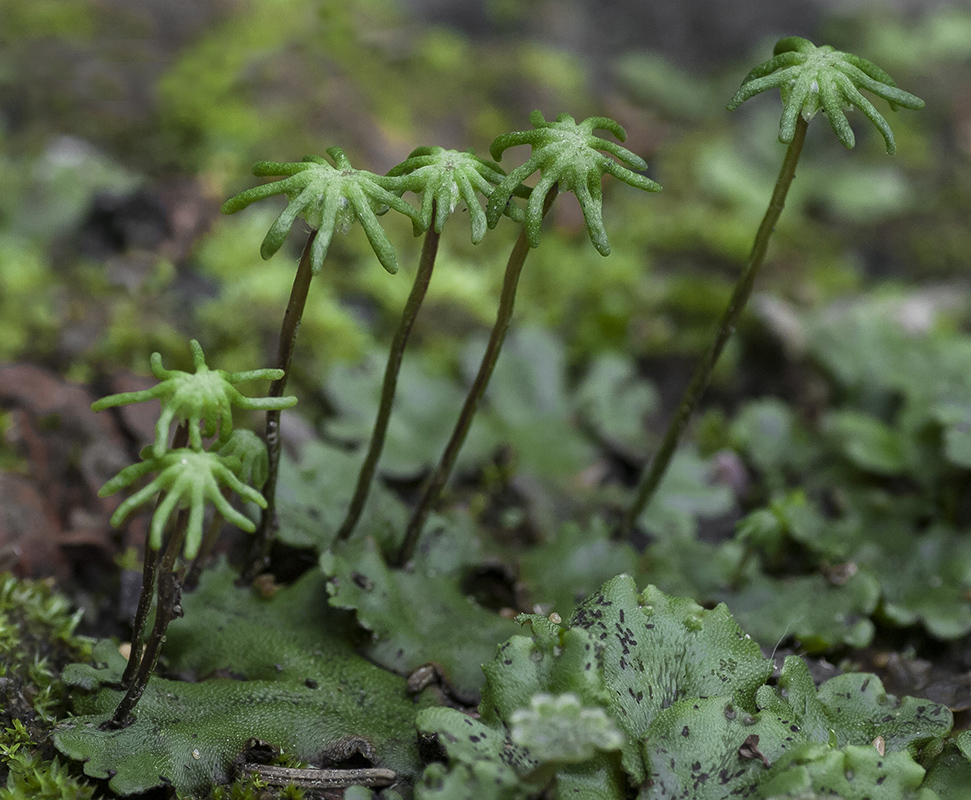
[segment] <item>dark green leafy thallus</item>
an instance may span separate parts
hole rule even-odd
[[[811,356],[826,369],[840,402],[813,426],[778,401],[757,401],[744,406],[731,426],[733,443],[760,472],[774,499],[742,521],[739,531],[750,546],[771,556],[772,544],[788,539],[805,549],[819,566],[845,565],[855,574],[843,585],[825,587],[820,575],[777,579],[749,574],[740,594],[714,595],[728,603],[745,629],[765,642],[787,635],[797,636],[804,648],[821,649],[842,641],[857,647],[869,641],[873,627],[867,620],[877,608],[882,619],[903,626],[922,624],[935,638],[954,639],[971,631],[971,608],[966,600],[971,581],[971,542],[959,497],[967,478],[968,463],[963,454],[971,418],[971,339],[942,324],[917,332],[903,325],[904,309],[919,301],[908,295],[842,305],[797,319]],[[833,486],[839,486],[839,506],[825,511]],[[800,484],[801,492],[785,492],[788,484]],[[938,514],[941,508],[954,509],[949,517]]]
[[[167,783],[184,796],[200,793],[231,778],[235,760],[251,738],[259,739],[296,758],[314,763],[352,737],[357,747],[377,765],[393,769],[404,777],[417,774],[419,763],[413,734],[415,713],[424,705],[407,694],[405,679],[378,668],[357,654],[339,616],[329,611],[324,577],[313,571],[269,600],[233,585],[236,575],[226,567],[204,573],[199,590],[184,597],[185,617],[170,625],[164,652],[172,672],[194,676],[198,682],[182,682],[153,676],[138,706],[135,723],[121,730],[101,731],[97,726],[111,717],[121,693],[110,685],[119,679],[125,663],[111,641],[98,644],[94,665],[75,664],[64,671],[65,680],[75,688],[75,711],[80,715],[61,725],[53,737],[61,753],[84,762],[84,772],[91,777],[109,779],[109,788],[121,795],[139,793]]]
[[[849,674],[832,679],[817,690],[802,659],[788,658],[776,687],[767,685],[775,666],[733,621],[724,605],[707,611],[690,600],[670,598],[651,586],[639,594],[631,578],[619,575],[586,600],[562,627],[536,615],[522,618],[532,624],[533,635],[512,637],[484,669],[487,676],[478,720],[451,709],[427,709],[418,716],[419,729],[438,738],[448,762],[429,766],[417,791],[418,798],[537,798],[555,775],[554,797],[626,798],[635,787],[638,799],[722,800],[728,797],[770,798],[841,797],[876,800],[933,799],[937,794],[919,789],[925,772],[914,756],[938,745],[951,728],[951,713],[939,704],[887,695],[875,675]],[[536,738],[536,715],[546,715],[548,737]],[[885,756],[872,744],[880,735]]]
[[[467,596],[462,583],[469,571],[483,562],[473,531],[456,517],[449,518],[445,526],[430,530],[422,541],[410,570],[391,569],[386,563],[375,541],[369,537],[356,538],[321,555],[320,564],[329,579],[330,605],[354,611],[359,624],[372,634],[362,651],[369,659],[403,675],[433,661],[446,679],[459,693],[475,697],[484,680],[480,665],[494,654],[496,646],[517,631],[514,622],[482,607]]]

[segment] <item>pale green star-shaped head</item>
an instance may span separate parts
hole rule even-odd
[[[246,397],[235,388],[234,384],[258,379],[279,380],[285,373],[279,369],[263,369],[232,373],[207,367],[202,347],[196,339],[190,341],[195,369],[194,373],[163,368],[160,353],[154,353],[151,358],[151,372],[160,382],[150,389],[116,394],[105,397],[92,404],[92,410],[99,411],[112,407],[158,399],[161,404],[161,411],[156,426],[156,438],[153,448],[154,457],[161,457],[167,449],[169,429],[173,420],[186,424],[191,448],[198,451],[203,449],[202,438],[219,434],[219,443],[225,442],[233,433],[232,406],[249,410],[282,410],[296,405],[297,397]]]
[[[495,186],[506,178],[506,173],[494,162],[479,158],[472,149],[461,151],[432,146],[416,148],[406,160],[389,171],[387,177],[395,179],[394,186],[398,191],[411,191],[421,196],[421,225],[423,229],[433,228],[438,234],[461,200],[469,211],[472,243],[477,244],[483,239],[487,226],[486,216],[478,199],[478,193],[489,198]],[[523,222],[522,210],[511,204],[508,210],[517,221]]]
[[[421,219],[417,211],[393,191],[393,181],[383,176],[354,168],[340,147],[331,147],[326,151],[335,164],[317,156],[307,156],[300,162],[283,163],[262,161],[253,165],[253,174],[259,176],[286,176],[279,180],[249,189],[227,200],[222,207],[223,213],[231,214],[271,195],[284,194],[288,199],[288,205],[271,226],[262,243],[261,256],[267,260],[279,250],[299,215],[317,232],[311,251],[311,264],[314,275],[320,272],[334,231],[346,233],[354,222],[360,222],[380,263],[391,275],[397,272],[398,264],[393,245],[376,218],[391,208],[409,217],[420,231]]]
[[[855,143],[855,137],[844,110],[856,106],[876,126],[884,138],[888,154],[895,153],[896,143],[888,122],[859,90],[865,89],[888,101],[892,111],[898,106],[916,110],[924,107],[923,100],[899,88],[885,71],[865,59],[827,46],[818,47],[808,40],[798,37],[787,37],[776,43],[773,58],[753,68],[727,106],[732,111],[746,100],[770,88],[779,87],[784,108],[780,126],[779,140],[785,143],[792,141],[798,116],[802,116],[808,123],[820,109],[825,112],[835,133],[844,146],[851,149]]]
[[[166,525],[174,510],[189,508],[183,553],[186,559],[195,558],[201,545],[206,504],[211,502],[224,519],[251,534],[256,529],[253,521],[232,507],[223,493],[224,486],[264,509],[268,503],[260,492],[244,483],[237,475],[243,470],[239,458],[185,448],[170,450],[160,457],[153,456],[151,448],[145,448],[142,454],[143,461],[125,468],[105,484],[99,492],[99,496],[107,497],[131,485],[149,473],[158,473],[151,481],[120,504],[111,517],[111,525],[118,527],[135,508],[151,500],[160,492],[164,493],[153,514],[149,532],[149,545],[156,550],[160,549]]]
[[[561,192],[573,192],[579,201],[591,241],[601,255],[608,256],[610,249],[602,217],[602,178],[607,173],[633,187],[652,192],[660,191],[660,185],[634,171],[648,168],[644,160],[629,150],[594,134],[594,130],[606,130],[622,142],[626,139],[626,131],[615,121],[605,117],[590,117],[578,123],[569,114],[559,114],[554,121],[547,121],[539,110],[529,116],[535,130],[508,133],[496,138],[489,149],[496,160],[510,147],[529,144],[532,148],[531,156],[523,165],[513,170],[493,192],[486,207],[489,227],[494,227],[524,180],[538,169],[540,177],[527,202],[525,225],[528,242],[533,247],[538,246],[545,198],[555,184]]]

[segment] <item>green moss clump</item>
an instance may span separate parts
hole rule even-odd
[[[19,798],[83,798],[91,796],[91,788],[77,782],[57,760],[50,761],[53,752],[46,743],[55,721],[66,713],[66,687],[60,678],[62,668],[68,663],[89,660],[91,653],[91,642],[74,634],[81,612],[73,612],[67,599],[53,591],[52,582],[20,580],[8,573],[0,574],[0,782],[6,780],[6,788],[0,788],[0,800]]]
[[[80,781],[72,775],[67,766],[57,759],[46,760],[20,720],[14,720],[13,726],[4,730],[0,737],[0,758],[8,771],[6,787],[0,787],[0,800],[88,800],[94,796],[95,787]]]
[[[304,800],[306,793],[303,789],[292,785],[277,789],[270,788],[265,782],[255,775],[250,775],[229,785],[214,787],[211,796],[211,800],[266,800],[270,798],[277,800]]]

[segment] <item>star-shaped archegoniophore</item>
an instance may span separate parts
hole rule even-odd
[[[924,107],[924,100],[898,88],[890,76],[875,64],[849,53],[838,51],[830,46],[816,46],[808,40],[798,37],[787,37],[776,43],[773,58],[753,68],[727,106],[732,111],[746,100],[775,86],[780,89],[784,109],[780,127],[779,140],[785,143],[791,142],[795,133],[796,121],[800,113],[807,122],[821,109],[825,112],[835,133],[845,147],[852,148],[856,138],[843,110],[855,106],[878,128],[885,141],[888,154],[894,154],[896,147],[894,137],[888,122],[859,90],[865,89],[888,101],[892,111],[898,106],[916,110]]]
[[[319,156],[307,156],[300,162],[282,163],[265,161],[257,162],[251,171],[258,176],[287,176],[282,179],[249,189],[227,200],[222,207],[223,213],[231,214],[267,197],[283,193],[288,199],[288,205],[271,226],[261,245],[261,256],[267,260],[279,250],[298,216],[302,216],[310,227],[318,231],[311,252],[312,273],[319,274],[335,229],[345,234],[356,220],[360,222],[377,257],[384,268],[393,275],[398,269],[397,258],[392,244],[377,219],[377,215],[385,213],[389,207],[409,217],[418,233],[423,230],[420,216],[414,208],[395,193],[393,180],[368,171],[354,169],[340,147],[332,147],[325,150],[334,162],[334,166]]]
[[[161,412],[157,423],[153,454],[157,459],[166,452],[169,428],[174,419],[187,424],[190,446],[195,450],[202,450],[202,436],[214,436],[218,429],[220,442],[225,442],[233,433],[232,406],[250,410],[280,410],[294,406],[298,399],[292,396],[250,398],[240,393],[233,384],[259,379],[278,380],[285,374],[281,369],[263,369],[234,373],[210,369],[206,364],[202,347],[196,339],[190,341],[195,369],[194,373],[166,369],[162,366],[161,355],[156,352],[151,356],[151,372],[161,382],[147,390],[114,394],[101,399],[92,404],[92,410],[99,411],[112,407],[158,399],[161,404]]]
[[[498,160],[507,148],[529,144],[532,148],[531,157],[522,165],[511,172],[491,194],[487,208],[487,219],[490,227],[494,227],[523,180],[539,169],[540,177],[528,200],[525,218],[526,233],[530,246],[536,247],[539,242],[544,203],[547,193],[556,183],[562,192],[573,192],[578,198],[592,243],[603,256],[609,255],[610,249],[602,218],[602,176],[609,174],[633,187],[652,192],[660,191],[661,185],[631,170],[646,170],[647,164],[641,157],[615,143],[594,135],[593,130],[607,130],[623,143],[627,132],[615,121],[605,117],[591,117],[578,124],[572,116],[560,113],[553,122],[547,122],[540,111],[535,111],[529,116],[535,130],[507,133],[496,138],[490,148],[492,157]]]
[[[98,495],[106,498],[152,472],[159,473],[148,484],[121,503],[111,517],[111,524],[118,527],[135,508],[149,501],[160,491],[165,496],[154,512],[149,531],[149,545],[157,551],[161,546],[163,532],[170,515],[178,508],[189,508],[183,555],[190,560],[197,555],[202,539],[206,503],[210,501],[225,519],[243,530],[252,533],[256,524],[232,507],[222,492],[222,487],[227,487],[245,499],[265,508],[267,503],[262,494],[242,481],[238,476],[243,467],[237,456],[222,456],[215,453],[184,448],[169,451],[159,458],[147,447],[143,452],[143,461],[125,468],[105,484]]]
[[[398,191],[411,191],[421,196],[422,202],[420,212],[423,229],[433,227],[439,234],[460,200],[467,206],[470,216],[471,240],[474,245],[482,241],[487,228],[486,216],[478,199],[477,191],[488,198],[496,186],[506,178],[506,173],[497,163],[477,157],[472,149],[461,151],[432,146],[416,148],[405,161],[390,170],[386,176],[396,179],[395,184]],[[522,209],[510,203],[506,211],[519,222],[523,221]],[[434,205],[434,221],[431,214]]]

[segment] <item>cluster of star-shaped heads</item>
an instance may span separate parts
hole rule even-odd
[[[148,389],[111,395],[94,402],[93,411],[154,400],[161,403],[154,444],[143,448],[140,462],[126,467],[104,485],[98,495],[105,497],[131,486],[150,473],[155,477],[119,505],[111,517],[111,525],[120,526],[133,510],[159,496],[149,529],[149,545],[156,550],[162,546],[163,534],[174,511],[188,509],[183,554],[188,559],[195,558],[201,546],[206,505],[210,502],[224,519],[250,533],[256,529],[253,521],[230,504],[228,496],[231,491],[265,509],[267,501],[258,490],[266,480],[268,472],[266,445],[254,432],[233,427],[233,407],[250,410],[280,410],[294,406],[296,397],[246,397],[234,385],[253,380],[280,380],[284,371],[275,368],[232,373],[208,367],[200,342],[191,340],[194,372],[165,369],[158,352],[151,355],[151,371],[159,383]],[[185,427],[186,446],[171,448],[169,444],[173,424]]]

